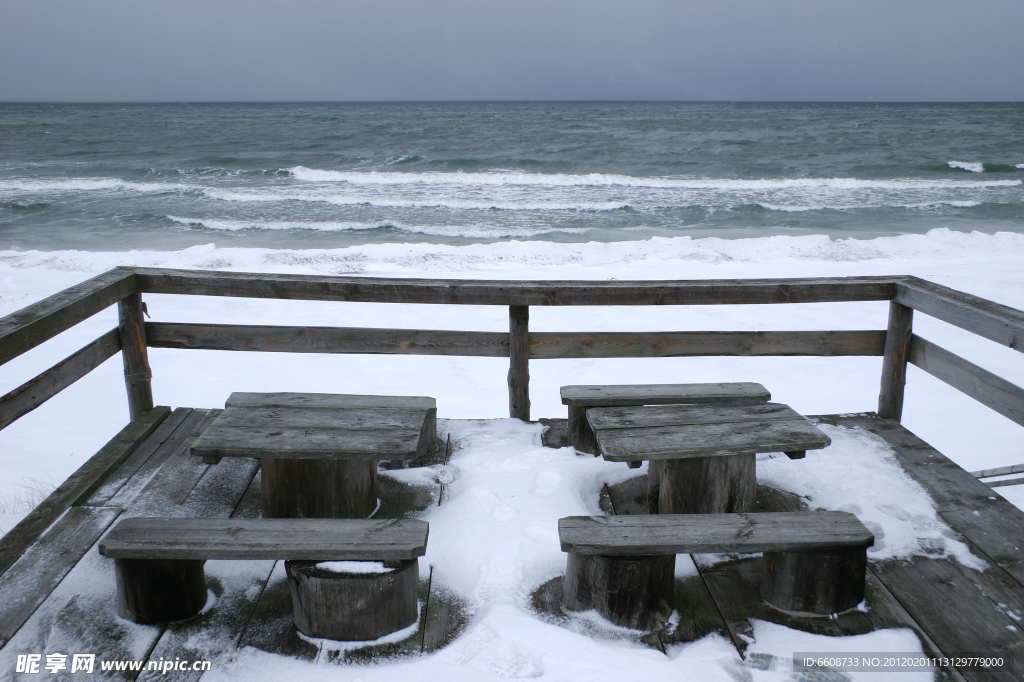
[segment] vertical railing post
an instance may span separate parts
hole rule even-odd
[[[510,367],[507,378],[509,394],[509,409],[510,417],[529,421],[530,415],[529,380],[528,362],[529,350],[528,331],[529,307],[522,305],[510,305],[509,310],[509,345]]]
[[[890,305],[888,326],[885,341],[878,407],[877,413],[881,417],[900,421],[902,414],[907,365],[912,334],[912,325],[913,309],[891,300]]]
[[[151,385],[151,371],[149,363],[145,332],[144,309],[140,294],[136,291],[118,302],[119,329],[125,378],[130,414],[132,420],[153,409],[153,401]]]

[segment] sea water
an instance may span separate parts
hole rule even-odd
[[[473,103],[287,104],[0,105],[0,249],[119,251],[131,249],[170,251],[201,244],[280,249],[331,248],[384,243],[459,245],[521,240],[580,243],[647,240],[653,237],[745,237],[812,234],[863,238],[939,229],[1024,232],[1024,104]]]

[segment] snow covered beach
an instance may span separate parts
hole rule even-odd
[[[744,668],[730,645],[711,637],[673,651],[667,660],[627,645],[602,642],[539,622],[523,606],[524,595],[558,571],[564,558],[552,541],[554,519],[565,514],[596,513],[596,490],[626,472],[624,467],[539,448],[539,427],[505,421],[475,426],[452,422],[462,448],[452,457],[451,499],[426,518],[432,522],[432,544],[425,560],[451,588],[470,601],[477,616],[463,637],[434,656],[370,668],[313,670],[303,673],[371,678],[403,673],[471,679],[514,676],[565,679],[592,665],[597,679],[623,679],[637,672],[688,671],[698,678],[735,679],[738,669],[759,679],[775,679],[785,671]],[[678,279],[913,274],[1021,309],[1024,295],[1019,267],[1024,241],[1015,234],[985,235],[936,232],[866,241],[776,237],[735,241],[666,239],[620,244],[514,244],[469,247],[379,246],[303,252],[195,248],[175,253],[8,252],[2,255],[6,313],[117,264],[310,273],[518,279]],[[441,417],[494,419],[505,412],[504,361],[487,358],[260,355],[153,350],[151,354],[157,403],[217,407],[232,390],[284,390],[435,395]],[[534,416],[561,416],[556,387],[568,383],[625,383],[671,381],[757,381],[804,414],[873,410],[880,372],[878,358],[675,358],[650,360],[536,361],[531,364]],[[684,309],[616,309],[596,315],[585,309],[535,309],[531,325],[534,330],[870,329],[885,327],[885,305],[860,303]],[[334,304],[148,296],[151,311],[161,320],[502,330],[508,319],[502,309],[364,304]],[[3,467],[24,477],[6,482],[15,489],[46,460],[58,482],[61,466],[77,467],[67,452],[82,447],[84,459],[125,421],[120,367],[110,364],[0,434],[11,457]],[[843,472],[844,489],[823,490],[823,481],[834,468],[826,457],[856,458],[870,468],[885,467],[884,446],[836,432],[832,451],[822,451],[822,474],[794,480],[771,459],[758,464],[763,474],[828,508],[857,506],[885,531],[887,556],[909,556],[918,551],[947,552],[968,566],[973,558],[946,537],[929,513],[927,501],[910,495],[887,512],[889,494],[857,472]],[[919,372],[910,374],[904,423],[969,470],[1018,462],[1019,428]],[[785,657],[795,650],[914,650],[910,633],[872,633],[867,640],[823,642],[764,623],[749,651]],[[916,325],[926,336],[1019,384],[1021,371],[1018,354],[924,317]],[[7,391],[114,324],[100,318],[75,338],[58,338],[6,369]],[[289,674],[299,663],[245,650],[212,676]],[[88,394],[90,407],[105,399],[104,409],[73,419],[70,410]],[[463,555],[469,537],[477,538],[475,557]],[[485,520],[478,528],[466,524],[469,515]],[[494,524],[505,524],[499,538]]]
[[[928,234],[885,237],[870,240],[775,237],[739,240],[675,238],[623,243],[558,244],[535,242],[469,246],[379,245],[304,251],[195,247],[176,252],[0,252],[1,313],[6,314],[118,265],[275,272],[482,279],[698,279],[911,274],[1013,307],[1024,308],[1024,236],[1005,232],[992,235],[935,230]],[[507,415],[504,379],[508,361],[493,358],[253,354],[153,349],[154,393],[158,404],[220,407],[233,389],[431,395],[437,398],[441,418],[493,418]],[[878,400],[878,358],[685,358],[533,361],[531,372],[533,417],[564,417],[557,386],[569,383],[649,383],[664,381],[759,381],[778,399],[807,415],[873,410]],[[127,413],[120,368],[112,361],[1,433],[3,472],[0,494],[10,515],[28,511],[16,501],[34,486],[60,482],[124,423]],[[157,320],[247,324],[292,324],[506,331],[507,311],[496,306],[427,306],[149,296],[149,307]],[[837,305],[743,306],[677,308],[635,307],[603,309],[599,315],[585,308],[533,308],[532,331],[881,329],[886,325],[886,306],[880,302]],[[1015,463],[1021,458],[1019,427],[917,369],[910,368],[903,422],[912,430],[970,471]],[[1024,369],[1018,353],[922,315],[914,323],[924,336],[1017,384],[1024,383]],[[110,309],[3,367],[3,390],[8,392],[116,324],[116,314]],[[104,406],[103,411],[82,410],[83,396],[93,396],[85,403]]]

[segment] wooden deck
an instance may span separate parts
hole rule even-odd
[[[114,576],[96,549],[98,540],[118,517],[159,516],[173,517],[258,518],[261,514],[259,461],[233,458],[212,466],[186,452],[221,410],[180,408],[170,411],[163,409],[162,419],[150,429],[131,424],[104,449],[77,473],[59,489],[0,542],[0,558],[6,570],[0,577],[0,670],[14,670],[15,653],[71,652],[96,653],[98,659],[207,660],[238,647],[251,646],[273,653],[311,660],[319,658],[341,662],[433,651],[448,643],[469,620],[465,607],[458,599],[432,587],[429,577],[420,582],[420,629],[406,640],[365,650],[334,650],[298,636],[292,621],[292,600],[281,561],[209,561],[206,566],[208,585],[217,598],[216,604],[194,620],[166,626],[140,626],[117,618]],[[412,487],[381,475],[381,505],[377,518],[403,518],[439,503],[442,487]],[[147,679],[154,671],[119,673],[117,679]],[[443,442],[427,456],[443,460],[447,454]],[[198,679],[202,673],[175,671],[175,679]],[[63,515],[54,506],[72,504]],[[36,541],[31,540],[49,525],[49,530]],[[79,590],[83,581],[91,581],[88,590]],[[45,520],[57,516],[51,526]]]
[[[245,645],[300,659],[345,662],[436,650],[457,637],[471,616],[466,606],[425,579],[420,583],[421,628],[404,642],[348,651],[300,638],[292,624],[291,598],[280,561],[210,561],[205,570],[217,602],[197,619],[167,626],[140,626],[117,618],[113,571],[96,549],[97,541],[119,516],[254,518],[260,516],[260,474],[255,460],[229,459],[213,467],[185,453],[220,411],[158,408],[127,427],[0,542],[0,670],[13,670],[16,653],[95,652],[98,659],[213,659]],[[707,564],[697,558],[699,576],[677,581],[678,603],[688,605],[675,632],[641,638],[656,649],[719,631],[743,653],[753,617],[825,635],[853,635],[884,628],[909,628],[918,634],[926,653],[998,653],[1015,656],[1018,673],[947,669],[941,677],[954,680],[1017,680],[1024,668],[1024,553],[1024,513],[892,420],[865,414],[817,417],[824,423],[866,429],[888,441],[907,473],[930,492],[943,519],[990,567],[982,573],[947,560],[915,557],[911,560],[871,562],[867,582],[868,611],[854,611],[835,618],[805,618],[785,615],[764,605],[759,598],[760,556]],[[404,518],[444,501],[443,485],[411,487],[382,475],[380,518]],[[620,514],[643,513],[647,506],[645,479],[636,477],[602,492],[607,512]],[[801,509],[801,499],[760,485],[756,506],[765,512]],[[559,620],[560,580],[542,586],[533,597],[539,617]],[[565,420],[541,420],[549,425],[544,444],[559,448],[564,442]],[[413,466],[442,461],[450,454],[441,446]],[[158,673],[120,672],[122,679],[148,679]],[[175,672],[175,679],[199,679],[201,672]]]
[[[808,618],[789,616],[762,603],[758,587],[763,573],[760,556],[707,564],[695,555],[699,577],[677,581],[677,605],[689,604],[689,613],[681,613],[680,625],[672,635],[645,638],[646,643],[663,650],[666,644],[697,639],[713,631],[728,637],[742,654],[752,633],[751,619],[769,621],[803,631],[832,636],[861,634],[884,628],[910,628],[918,635],[924,651],[933,654],[988,652],[1015,656],[1015,672],[943,669],[942,680],[1021,680],[1024,673],[1024,555],[1024,513],[898,423],[869,414],[810,417],[826,424],[861,428],[880,436],[891,446],[904,470],[930,493],[941,517],[989,567],[984,573],[948,560],[916,556],[911,560],[870,561],[867,579],[867,612],[852,611],[835,618]],[[646,514],[648,509],[646,476],[638,476],[604,490],[606,512],[617,514]],[[807,508],[800,498],[759,484],[756,503],[758,511],[794,511]],[[533,595],[539,612],[559,614],[561,581],[553,581]],[[553,447],[565,443],[564,426],[554,419],[545,441]]]

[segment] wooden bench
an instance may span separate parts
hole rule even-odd
[[[568,426],[569,442],[576,450],[598,455],[599,451],[595,435],[586,418],[587,409],[593,407],[611,407],[649,405],[685,404],[749,405],[767,402],[771,395],[761,384],[745,382],[725,383],[669,384],[619,385],[569,385],[560,388],[561,402],[568,406]]]
[[[286,560],[286,571],[293,596],[294,620],[298,629],[308,636],[351,641],[373,640],[412,624],[417,620],[418,558],[425,553],[428,531],[428,522],[417,520],[144,518],[130,518],[120,521],[99,543],[100,554],[115,559],[119,615],[142,625],[189,619],[200,612],[208,600],[203,564],[207,560]],[[340,572],[316,564],[328,562],[380,562],[384,565],[363,564],[369,571]]]
[[[761,584],[762,599],[774,607],[791,613],[829,615],[856,607],[864,598],[867,547],[874,544],[873,534],[853,515],[845,512],[783,512],[754,514],[658,515],[568,517],[558,520],[561,549],[569,554],[563,586],[565,607],[573,612],[593,609],[617,625],[645,631],[663,628],[672,612],[675,557],[676,553],[764,553],[765,572]]]
[[[431,397],[285,393],[235,393],[230,394],[224,411],[191,446],[190,453],[214,464],[224,457],[250,457],[260,459],[263,516],[278,518],[368,518],[376,509],[378,497],[377,460],[407,460],[426,455],[436,444],[436,401]]]

